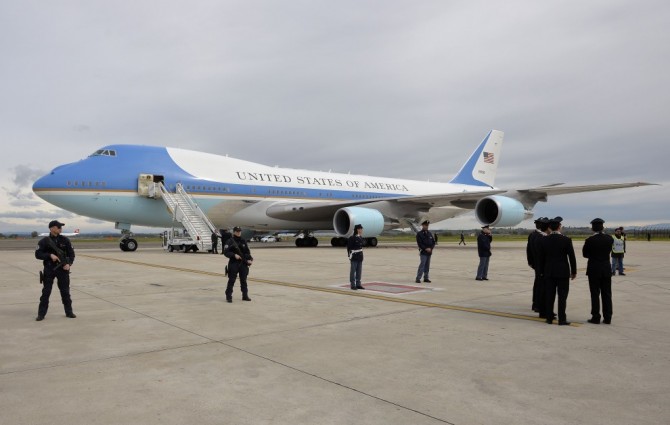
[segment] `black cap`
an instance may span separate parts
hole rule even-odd
[[[55,226],[60,228],[66,224],[60,222],[56,220],[52,220],[49,224],[48,227],[50,228]]]
[[[357,224],[354,226],[354,230],[361,229],[363,229],[363,226],[361,224]]]
[[[600,218],[595,218],[589,223],[592,224],[603,224],[604,222],[604,220]]]
[[[233,232],[241,231],[242,229],[240,228],[242,227],[236,226],[234,227],[233,228]]]
[[[547,224],[549,221],[550,220],[546,217],[539,217],[533,222],[536,224],[540,223],[541,224]]]
[[[548,220],[549,223],[561,223],[563,219],[563,218],[559,216],[556,217]]]
[[[425,225],[429,225],[430,223],[430,221],[429,220],[425,220],[420,224]]]

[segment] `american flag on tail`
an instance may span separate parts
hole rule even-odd
[[[494,153],[488,152],[483,152],[484,161],[485,163],[494,164]]]

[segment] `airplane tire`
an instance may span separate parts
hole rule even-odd
[[[126,242],[125,240],[119,243],[119,245],[120,249],[125,252],[126,251],[128,251],[128,248],[126,244]]]
[[[339,238],[335,237],[334,236],[331,240],[331,245],[332,247],[336,247],[340,246],[339,242]]]
[[[315,237],[311,237],[309,241],[311,247],[317,247],[318,245],[318,239]]]
[[[295,245],[298,247],[303,247],[305,245],[304,242],[304,238],[297,238],[295,241]]]
[[[372,238],[368,238],[367,244],[371,247],[375,247],[378,245],[378,241],[376,237],[370,237]]]
[[[126,248],[125,251],[135,252],[138,246],[138,245],[137,241],[133,239],[127,239],[125,245]]]

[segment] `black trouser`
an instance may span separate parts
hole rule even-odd
[[[249,271],[249,266],[241,261],[234,261],[228,263],[228,280],[227,287],[225,293],[227,299],[232,298],[234,284],[238,274],[240,278],[240,285],[243,296],[247,296],[248,292],[247,282],[247,278]]]
[[[49,300],[52,290],[54,279],[57,279],[57,285],[59,290],[66,315],[72,313],[72,302],[69,287],[69,272],[61,269],[54,271],[44,269],[44,276],[43,288],[38,310],[38,316],[46,316],[49,305]]]
[[[544,294],[542,281],[543,281],[542,275],[538,270],[534,270],[535,274],[533,287],[532,300],[532,310],[537,311],[542,315],[543,309],[544,299],[543,294]]]
[[[545,308],[544,313],[547,320],[551,320],[553,317],[553,309],[557,292],[558,294],[558,318],[559,322],[566,322],[566,312],[567,300],[569,289],[569,278],[560,278],[546,277],[544,278],[545,300]]]
[[[591,296],[591,314],[593,319],[600,320],[600,299],[602,296],[602,313],[603,319],[607,321],[611,320],[613,309],[612,305],[611,274],[608,269],[604,272],[588,274],[589,287]]]

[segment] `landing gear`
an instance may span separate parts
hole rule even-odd
[[[376,237],[372,237],[368,238],[365,238],[365,242],[366,246],[375,247],[378,245],[378,241]]]
[[[318,240],[316,237],[309,235],[311,236],[306,236],[302,238],[296,238],[295,243],[297,247],[314,247],[318,246]]]
[[[132,252],[137,251],[138,245],[137,241],[133,237],[133,233],[127,232],[129,233],[124,233],[120,241],[119,245],[121,250],[127,252]]]
[[[347,238],[343,237],[333,237],[331,240],[331,246],[336,247],[345,247],[347,244]]]

